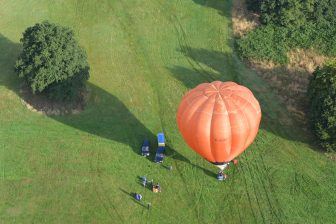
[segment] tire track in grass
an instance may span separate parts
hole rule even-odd
[[[233,192],[234,189],[233,189],[237,181],[236,181],[238,173],[239,173],[237,167],[234,167],[233,174],[232,173],[233,179],[233,181],[231,187],[230,185],[230,189],[229,192]],[[242,222],[240,212],[240,207],[239,205],[234,207],[235,208],[236,208],[236,213],[238,213],[239,219],[241,224]],[[233,211],[232,210],[232,206],[230,206],[231,212],[230,214],[234,214],[235,212]],[[241,194],[239,198],[240,200],[241,198]]]
[[[279,223],[281,223],[281,219],[279,217],[277,213],[281,213],[277,210],[281,208],[280,207],[276,200],[275,206],[270,197],[269,192],[274,200],[277,197],[272,193],[274,193],[274,189],[271,185],[271,182],[267,173],[266,172],[267,169],[265,165],[264,165],[261,169],[260,164],[264,164],[262,158],[262,152],[257,152],[254,150],[256,152],[252,152],[250,156],[257,157],[254,159],[258,159],[258,163],[251,163],[249,162],[248,168],[252,181],[255,192],[259,192],[260,195],[264,195],[266,198],[268,206],[266,206],[270,211],[271,217],[275,218]],[[268,181],[268,185],[270,186],[269,191],[266,185],[264,180],[264,176]],[[253,177],[257,177],[259,184],[256,184]],[[260,193],[263,192],[263,194]],[[256,196],[257,198],[257,193]]]
[[[268,195],[268,191],[265,186],[265,184],[262,177],[267,175],[265,172],[263,173],[262,174],[259,168],[259,162],[255,163],[254,163],[247,167],[251,176],[252,180],[256,179],[252,177],[257,177],[257,182],[259,182],[259,184],[255,184],[255,181],[251,181],[253,182],[253,186],[256,192],[257,191],[258,191],[260,195],[266,196],[266,199],[268,204],[267,208],[270,209],[270,213],[273,218],[274,215],[277,220],[278,218],[276,214],[275,214],[273,210],[273,206]],[[250,167],[250,166],[253,168],[252,170]],[[263,194],[260,192],[263,191]],[[257,193],[256,196],[258,199]],[[260,186],[261,184],[261,188]],[[261,196],[260,198],[262,198]],[[263,174],[265,175],[262,175]],[[264,220],[265,222],[265,219]]]
[[[235,190],[232,188],[234,188],[236,180],[236,174],[237,170],[236,167],[230,169],[233,169],[232,175],[231,173],[232,178],[228,177],[230,179],[224,181],[230,183],[225,183],[228,188],[226,192],[226,193],[223,198],[230,198],[229,196],[233,194],[231,193]],[[232,214],[236,213],[233,211],[233,207],[229,202],[228,206],[229,204],[230,213],[229,213],[232,218],[233,221],[234,219],[234,215]],[[220,207],[219,210],[224,210],[224,207],[228,205],[223,203]],[[220,213],[219,213],[216,220],[218,220],[220,219],[222,214]]]
[[[190,47],[187,46],[191,46],[190,42],[188,41],[188,37],[181,23],[176,14],[177,14],[175,10],[174,9],[175,13],[175,14],[171,15],[173,16],[175,21],[176,21],[179,28],[180,29],[176,28],[177,33],[183,34],[179,36],[181,36],[181,38],[180,47],[182,51],[186,51],[188,53],[186,57],[189,63],[193,68],[193,63],[194,63],[199,67],[202,72],[198,72],[209,82],[211,82],[217,80],[219,80],[223,77],[215,75],[212,73],[208,72],[200,62],[198,62],[197,58],[193,55]],[[231,74],[231,79],[236,82],[238,83],[240,82],[240,78],[238,76],[238,72],[233,72],[233,74]],[[231,57],[232,61],[231,59],[230,61],[228,57],[227,63],[232,64],[233,58]],[[236,71],[235,66],[230,66]],[[218,45],[222,44],[222,42],[219,42]],[[233,44],[231,44],[231,48],[233,48]],[[216,72],[220,73],[220,70]],[[189,59],[190,56],[192,60]],[[178,31],[181,30],[181,32]]]
[[[249,160],[246,160],[246,166],[249,173],[250,178],[251,180],[252,186],[254,193],[254,197],[255,197],[259,212],[261,216],[263,223],[266,223],[265,217],[263,212],[263,208],[262,208],[260,199],[262,198],[261,195],[261,193],[259,189],[259,185],[256,185],[255,182],[254,176],[252,172],[253,164],[250,164]],[[250,154],[252,155],[256,153],[257,152],[251,152]],[[234,103],[236,108],[238,108],[238,106]],[[259,173],[257,173],[257,176],[259,176]],[[244,175],[245,177],[245,173],[244,171]]]
[[[101,162],[100,157],[100,152],[96,152],[97,154],[97,158],[95,159],[96,163],[93,163],[94,156],[90,157],[89,163],[90,161],[90,166],[91,174],[92,172],[95,176],[95,179],[98,180],[99,183],[97,185],[97,181],[94,181],[94,190],[100,203],[103,207],[106,212],[109,216],[112,222],[114,221],[114,217],[111,212],[111,207],[110,207],[105,203],[108,196],[107,191],[101,186],[103,186],[103,182],[101,178],[101,171],[98,167],[99,163]],[[124,222],[122,218],[115,207],[113,205],[109,199],[109,203],[112,207],[112,208],[115,212],[118,218],[122,223]],[[104,197],[102,197],[102,195],[106,196]],[[103,194],[102,193],[100,192],[103,192]]]
[[[173,14],[175,19],[178,23],[177,22],[178,26],[177,28],[175,24],[173,24],[176,31],[178,35],[178,38],[179,44],[182,50],[187,50],[190,56],[192,56],[192,54],[189,50],[189,48],[184,46],[191,46],[189,45],[187,40],[187,36],[183,28],[176,15],[174,14]],[[197,61],[194,57],[191,57],[193,60],[192,62],[189,58],[189,57],[186,57],[189,63],[205,80],[210,82],[215,80],[215,79],[210,73],[206,72],[202,66]],[[246,188],[247,195],[249,200],[249,202],[254,219],[257,220],[255,214],[253,210],[250,196],[248,192],[246,181],[245,173],[242,168],[242,170],[244,175],[244,180]],[[259,210],[262,216],[263,220],[264,224],[266,222],[265,221],[264,217],[260,208],[259,201],[258,202]],[[200,69],[200,70],[195,67],[193,63],[194,62],[196,62],[196,67],[197,65]],[[240,217],[240,213],[238,210],[239,215]],[[232,206],[231,208],[230,206],[231,210],[232,212]],[[180,33],[179,29],[180,30],[182,31]],[[234,79],[238,79],[237,77]],[[228,192],[227,197],[229,194]]]
[[[195,211],[197,216],[197,220],[199,224],[201,219],[200,217],[199,206],[202,195],[203,197],[202,192],[195,203],[194,201],[194,206],[191,205]],[[162,129],[166,134],[167,144],[169,141],[169,132],[165,131],[165,126],[162,118],[160,115],[161,125]],[[187,182],[182,173],[180,169],[177,169],[180,177],[183,182],[184,185],[187,186]],[[199,70],[193,66],[192,62],[188,57],[187,59],[192,66],[194,68],[201,74],[203,74],[203,77],[207,77],[208,76],[204,76],[204,72],[203,73]],[[163,106],[160,100],[159,101],[159,105],[161,112],[162,110],[163,107],[164,109],[164,104]],[[193,196],[192,192],[187,189],[186,191],[187,191],[189,195]],[[166,16],[166,20],[171,23],[172,23],[169,17]],[[180,47],[181,45],[181,40],[178,35],[178,40]],[[175,160],[174,159],[175,166],[178,167],[178,162]],[[173,24],[174,27],[177,32],[178,32],[178,30],[175,24]],[[161,8],[162,8],[162,3],[157,2]],[[206,71],[200,66],[199,64],[200,69],[201,69],[204,71]],[[179,22],[180,27],[182,27],[182,26]],[[203,185],[201,185],[202,187],[203,190]],[[157,93],[159,92],[157,89]]]
[[[189,57],[186,57],[186,58],[188,62],[206,81],[210,82],[215,80],[215,78],[209,73],[205,71],[205,70],[200,63],[198,63],[196,58],[192,57],[193,55],[190,51],[188,47],[185,46],[191,46],[188,42],[188,38],[184,29],[182,25],[177,17],[175,11],[175,14],[172,14],[172,18],[173,17],[175,22],[177,22],[177,26],[168,16],[168,21],[170,21],[173,25],[177,34],[179,44],[181,49],[187,51],[193,60],[192,59],[191,61]],[[245,173],[243,169],[242,167],[242,169],[244,177],[244,181],[249,202],[252,213],[255,221],[257,220],[252,206],[251,198],[249,194],[246,179]],[[259,209],[259,211],[262,217],[264,223],[265,223],[265,219],[261,209],[259,201],[257,196],[256,195],[257,202]],[[253,187],[256,193],[256,191],[255,186],[253,182]],[[169,11],[173,11],[171,8]],[[234,78],[238,80],[238,77]],[[196,68],[197,65],[199,69]],[[196,63],[196,66],[193,64]],[[169,10],[165,10],[163,11],[167,11]],[[227,197],[229,194],[228,192]],[[161,6],[163,6],[162,3]]]
[[[98,166],[100,165],[101,161],[101,154],[98,150],[97,155],[97,156],[95,160],[95,164],[92,160],[95,158],[94,156],[90,157],[89,161],[91,173],[95,175],[95,178],[97,181],[94,181],[94,192],[95,192],[100,203],[103,207],[105,211],[108,215],[112,222],[114,222],[115,218],[112,213],[111,210],[113,210],[116,215],[118,219],[121,223],[125,223],[122,217],[110,199],[108,195],[108,192],[103,186],[104,183],[102,179],[102,173]],[[84,7],[83,3],[80,4],[77,0],[75,8],[81,11],[76,11],[76,15],[78,18],[80,14],[84,12]],[[95,8],[96,13],[98,14],[97,8]],[[108,204],[106,204],[106,200],[108,200]],[[79,7],[79,5],[81,6],[83,7]]]
[[[193,54],[190,49],[191,44],[188,40],[188,37],[181,23],[176,14],[177,14],[176,10],[171,7],[170,6],[168,10],[163,10],[164,14],[165,14],[166,20],[172,24],[177,35],[177,38],[179,46],[187,61],[191,67],[207,81],[211,82],[217,79],[203,67],[197,60],[193,55]],[[164,9],[168,8],[168,6],[165,4],[157,1],[156,3],[158,3],[160,7]],[[168,16],[167,11],[171,12],[175,12],[170,14]],[[168,3],[170,1],[165,1],[165,3]]]
[[[118,210],[115,205],[115,204],[108,195],[110,195],[106,193],[111,192],[102,186],[104,186],[104,184],[102,176],[103,174],[99,168],[98,170],[98,164],[97,164],[98,180],[99,178],[101,189],[105,196],[108,201],[108,203],[113,210],[114,211],[121,222],[124,223],[124,220],[118,211]],[[102,160],[101,153],[98,152],[98,160],[100,164]],[[109,176],[105,175],[105,179],[106,178]]]
[[[103,176],[102,172],[99,168],[99,166],[102,162],[101,157],[101,153],[99,150],[97,153],[97,157],[96,162],[94,165],[90,159],[90,164],[91,170],[95,173],[97,173],[96,178],[98,180],[99,184],[97,185],[95,180],[95,189],[94,189],[97,195],[97,197],[110,217],[113,223],[114,219],[114,218],[111,212],[112,209],[116,215],[118,219],[121,223],[124,223],[124,221],[118,210],[109,196],[108,196],[110,191],[109,191],[103,187],[104,185]],[[96,6],[95,8],[95,12],[98,16],[99,12]],[[130,137],[129,133],[125,131],[124,134],[129,136]],[[84,5],[81,10],[84,11]]]
[[[261,163],[261,167],[257,166],[258,170],[259,173],[263,173],[263,175],[267,180],[268,181],[259,180],[263,182],[264,187],[266,195],[270,205],[272,214],[274,214],[274,215],[279,223],[287,223],[288,221],[286,216],[282,208],[278,199],[274,193],[275,192],[274,187],[271,180],[269,175],[267,173],[267,168],[264,161],[263,155],[261,152],[260,155],[257,157],[259,162],[256,164],[260,165]],[[275,128],[271,127],[274,125],[269,125],[270,132],[271,131],[275,133],[278,133],[277,128]],[[285,145],[282,145],[282,148],[287,148],[287,144],[283,144]],[[296,160],[294,160],[294,164],[293,167],[296,167]],[[273,201],[274,206],[272,206],[271,200],[272,198],[274,202]],[[264,185],[267,185],[264,183],[267,183],[268,187]],[[282,133],[285,135],[286,137],[286,133]],[[258,141],[256,144],[258,145]],[[271,190],[267,191],[267,189]],[[268,118],[271,119],[273,118]]]
[[[263,175],[267,180],[267,185],[269,186],[266,186],[266,181],[263,180],[265,179],[259,177],[260,182],[261,182],[271,210],[271,213],[275,216],[279,223],[283,223],[282,222],[280,217],[285,217],[282,210],[280,205],[278,199],[274,193],[275,191],[272,182],[269,177],[266,170],[267,170],[267,168],[264,162],[263,156],[261,153],[259,157],[260,162],[257,164],[261,164],[262,168],[261,170],[258,166],[256,166],[259,173],[263,173],[265,175]],[[271,202],[271,199],[275,200],[273,201],[275,202]],[[269,189],[270,189],[270,191],[266,190]],[[271,195],[268,194],[270,193]]]
[[[280,203],[278,199],[274,194],[275,191],[271,180],[269,176],[269,175],[266,174],[266,170],[267,170],[262,154],[260,154],[259,159],[259,164],[264,168],[260,170],[265,172],[265,175],[263,175],[267,178],[267,182],[270,190],[269,192],[271,193],[272,197],[270,197],[274,200],[274,204],[277,206],[272,208],[274,208],[277,210],[275,214],[277,214],[277,217],[280,223],[282,223],[281,218],[281,217],[283,218],[285,223],[288,222],[287,218],[283,211],[283,210],[280,205]],[[302,188],[299,183],[298,185],[294,184],[294,191],[299,188],[302,189]],[[294,174],[294,183],[297,182],[298,184],[298,180],[296,177],[296,171]],[[290,149],[288,149],[287,144],[285,144],[281,146],[289,150],[287,151],[290,151]],[[294,164],[293,167],[295,167],[297,166],[297,162],[295,159],[293,160]]]
[[[174,11],[175,13],[167,15],[166,13],[166,17],[167,21],[169,21],[173,26],[177,35],[177,39],[180,47],[183,50],[187,51],[189,54],[191,56],[193,55],[190,50],[190,47],[187,47],[191,45],[188,40],[188,37],[182,25],[176,15],[176,11],[172,9],[172,7],[171,6],[169,10],[162,10],[165,12],[169,11],[170,12]],[[214,78],[212,74],[206,71],[201,64],[197,62],[196,58],[192,57],[190,58],[194,59],[192,60],[191,61],[189,57],[185,57],[194,70],[198,72],[205,80],[210,82],[215,80],[217,78]],[[161,8],[165,9],[167,8],[165,4],[161,2],[157,2],[160,6]]]
[[[266,187],[265,181],[264,181],[262,177],[261,179],[259,175],[258,177],[260,182],[263,188],[263,190],[265,193],[265,194],[267,201],[270,212],[270,214],[274,217],[275,217],[278,222],[278,223],[282,223],[280,217],[279,218],[278,213],[281,214],[278,210],[280,209],[279,205],[275,206],[272,204],[275,204],[271,201],[271,197],[272,197],[274,201],[275,196],[274,196],[272,191],[273,189],[273,187],[270,187],[270,192],[272,195],[270,198],[269,192]],[[262,173],[261,172],[258,166],[256,167],[257,171],[258,172]],[[271,184],[268,184],[268,186],[271,186]],[[264,176],[268,175],[265,173],[264,173],[265,174]]]
[[[254,219],[255,223],[258,223],[255,212],[254,211],[252,204],[251,196],[250,196],[246,179],[246,175],[242,164],[240,167],[240,171],[241,170],[243,175],[242,175],[244,180],[243,183],[244,181],[246,195],[248,199],[250,210],[251,208],[252,215]]]
[[[257,185],[255,183],[254,179],[255,179],[253,174],[251,170],[251,168],[249,164],[247,164],[247,169],[249,173],[251,180],[254,193],[254,197],[255,196],[259,211],[260,214],[262,218],[263,222],[263,223],[267,223],[266,222],[263,212],[263,208],[261,206],[261,201],[260,203],[261,195],[261,194],[259,190],[258,189]]]
[[[158,108],[157,107],[158,112],[159,122],[162,130],[166,133],[169,133],[165,131],[165,126],[162,117],[159,115],[164,114],[163,109],[165,105],[162,105],[162,103],[160,99],[160,92],[157,86],[153,84],[153,80],[157,79],[151,75],[149,74],[154,74],[156,70],[155,69],[153,65],[148,61],[146,52],[148,52],[142,46],[138,45],[138,47],[134,47],[133,45],[129,45],[133,48],[133,51],[135,55],[138,60],[143,62],[143,64],[146,68],[147,72],[151,78],[149,82],[150,85],[154,91],[155,95],[156,95]],[[129,31],[126,24],[122,21],[121,21],[119,17],[116,17],[117,20],[124,32],[127,36],[130,43],[135,42],[136,38],[137,35],[133,36]],[[123,3],[124,2],[118,2],[123,10],[125,14],[125,18],[128,22],[128,27],[132,27],[135,24],[131,16]],[[175,165],[179,175],[185,187],[186,185],[187,187],[187,182],[182,174],[181,170],[178,168],[178,164],[176,160],[175,161]],[[192,198],[192,195],[188,189],[189,188],[184,188],[188,195],[189,193],[189,198]],[[168,143],[169,140],[169,136],[170,135],[166,134],[166,139]],[[134,28],[132,32],[136,34],[136,28]],[[197,215],[197,210],[196,213]]]
[[[182,173],[178,165],[179,165],[178,161],[176,160],[174,160],[175,168],[176,166],[175,170],[177,170],[179,176],[183,183],[183,186],[188,186],[188,183],[186,179]],[[200,223],[199,212],[199,210],[197,208],[200,198],[200,196],[197,201],[197,203],[194,203],[194,206],[190,204],[189,206],[195,211],[197,218],[197,222]],[[189,196],[188,198],[194,198],[194,194],[190,191],[188,187],[186,187],[185,190]],[[166,136],[167,144],[169,141],[169,135]],[[163,129],[164,133],[168,133],[164,131],[164,127]],[[188,201],[187,204],[189,204]]]

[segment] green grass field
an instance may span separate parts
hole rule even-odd
[[[311,137],[301,130],[269,87],[252,71],[245,68],[234,53],[230,19],[231,2],[222,0],[102,0],[82,1],[2,0],[0,7],[0,223],[333,223],[336,219],[336,165],[315,147],[311,146]],[[239,159],[240,165],[228,171],[229,179],[224,182],[218,182],[215,177],[217,170],[187,147],[177,129],[175,115],[180,99],[186,91],[200,83],[217,79],[236,81],[252,89],[262,105],[263,117],[261,128],[255,141]],[[91,67],[91,76],[89,83],[91,94],[88,106],[81,114],[55,117],[42,115],[29,111],[20,101],[20,81],[12,70],[20,48],[19,41],[25,28],[45,20],[72,27],[81,45],[86,49]],[[161,131],[165,132],[169,147],[165,164],[174,166],[173,172],[138,155],[143,138],[148,137],[155,146],[155,134]],[[162,194],[155,194],[139,185],[138,177],[144,175],[161,183],[163,190]],[[148,210],[131,198],[130,192],[138,192],[144,195],[144,201],[152,203],[152,209]]]

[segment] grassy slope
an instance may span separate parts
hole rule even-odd
[[[90,1],[60,1],[48,4],[44,1],[0,1],[0,8],[0,165],[0,222],[37,223],[61,222],[66,223],[86,222],[133,223],[190,223],[233,222],[331,222],[335,219],[336,201],[332,190],[336,188],[335,165],[305,143],[308,139],[295,125],[272,92],[253,72],[246,70],[233,53],[230,26],[230,4],[225,1],[178,0]],[[180,99],[185,92],[199,83],[213,79],[234,80],[244,84],[254,90],[263,107],[263,124],[255,143],[240,158],[240,166],[229,171],[230,179],[224,183],[217,182],[213,175],[216,169],[193,153],[184,143],[177,130],[175,122],[175,113]],[[28,26],[46,19],[72,27],[81,43],[88,53],[91,70],[90,88],[92,92],[89,107],[82,114],[63,117],[46,117],[29,111],[20,103],[19,82],[13,73],[12,67],[19,48],[18,42],[24,29]],[[165,164],[172,164],[175,169],[171,172],[138,155],[138,147],[145,135],[153,140],[157,131],[165,130],[170,147]],[[137,175],[145,175],[159,181],[163,187],[163,193],[155,195],[137,184]],[[135,191],[143,193],[145,201],[150,201],[154,207],[149,212],[130,198],[129,193]]]

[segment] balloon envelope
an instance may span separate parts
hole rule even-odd
[[[189,91],[183,98],[179,106],[177,114],[177,121],[178,127],[184,139],[189,146],[200,155],[207,160],[215,164],[222,164],[230,161],[243,152],[253,141],[258,131],[261,118],[261,110],[258,102],[251,91],[245,87],[232,82],[224,82],[216,81],[211,83],[204,83]]]

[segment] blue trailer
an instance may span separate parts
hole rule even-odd
[[[164,147],[165,145],[165,138],[164,133],[158,133],[157,135],[158,145],[159,147],[162,146]]]

